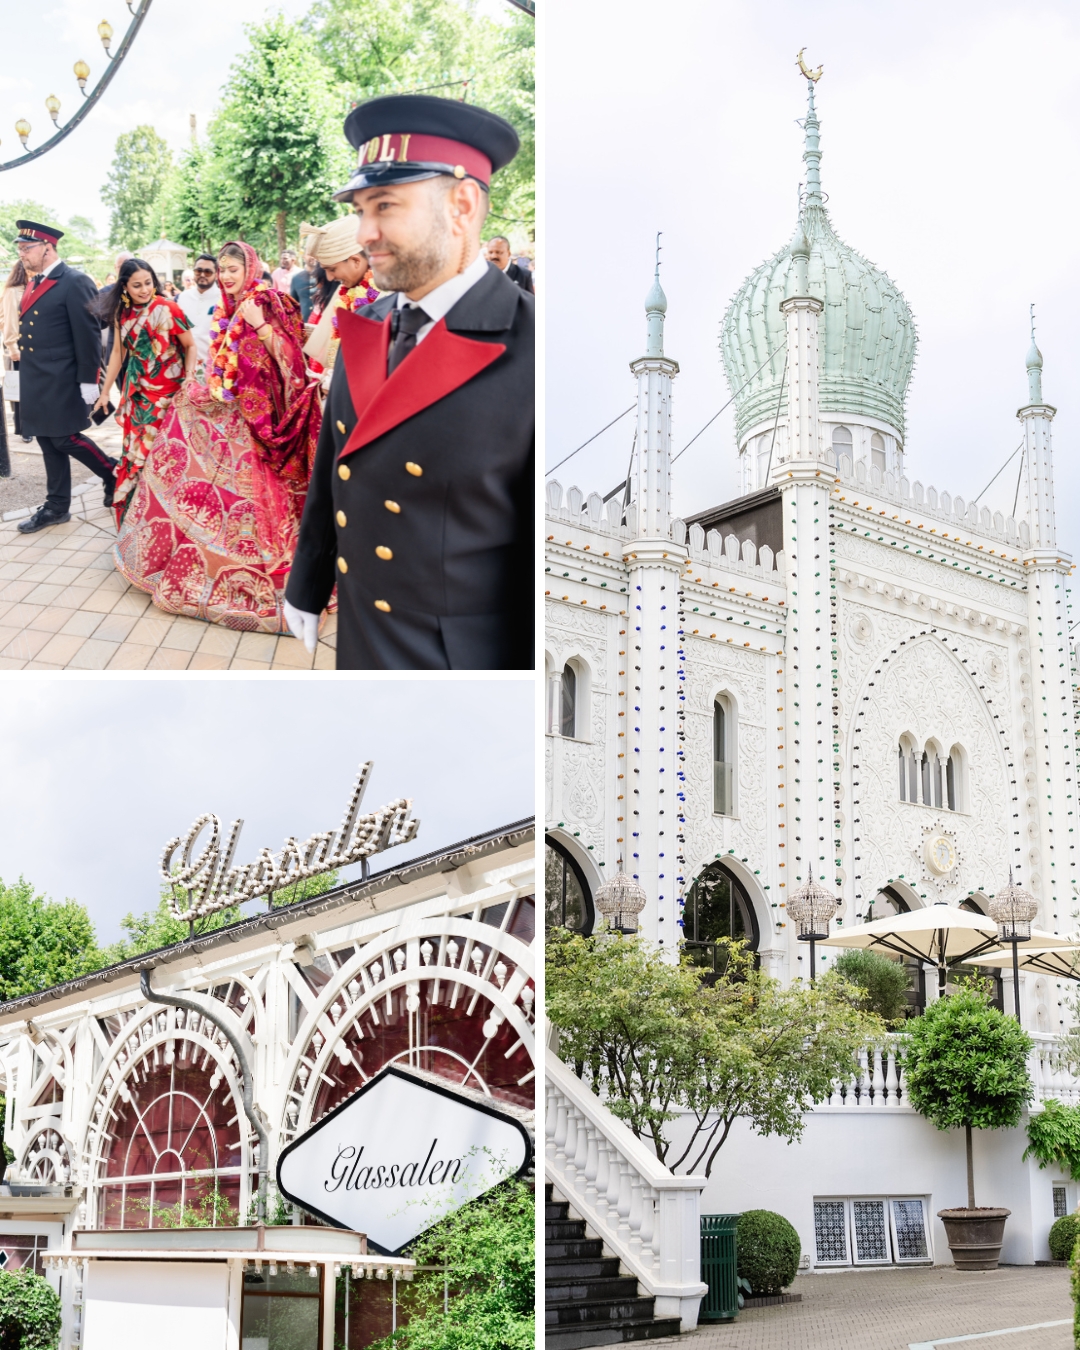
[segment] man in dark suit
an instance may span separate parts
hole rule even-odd
[[[487,241],[485,248],[487,259],[505,273],[508,278],[531,295],[534,290],[531,270],[513,261],[509,241],[503,236],[494,236]]]
[[[338,310],[339,350],[284,607],[291,630],[314,650],[319,618],[338,584],[337,669],[510,669],[531,667],[534,614],[533,560],[534,316],[532,299],[482,256],[480,240],[492,172],[512,160],[519,143],[511,125],[475,106],[417,94],[377,98],[355,108],[345,123],[346,136],[360,152],[357,172],[336,199],[352,201],[358,217],[357,234],[379,289],[390,293],[356,310]]]
[[[25,535],[70,519],[72,457],[89,468],[105,483],[104,505],[112,505],[116,463],[82,433],[90,423],[89,409],[97,399],[101,353],[100,326],[90,309],[98,294],[92,278],[59,260],[55,245],[64,233],[52,226],[18,219],[16,246],[24,265],[38,273],[22,297],[20,319],[20,423],[25,434],[36,436],[46,465],[47,491],[45,503],[17,528]]]

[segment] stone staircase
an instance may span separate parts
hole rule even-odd
[[[575,1350],[678,1335],[680,1328],[680,1317],[654,1317],[654,1298],[641,1295],[636,1277],[619,1275],[619,1259],[604,1256],[602,1240],[587,1238],[585,1221],[569,1218],[569,1204],[553,1200],[553,1186],[545,1187],[545,1241],[546,1267],[545,1350]]]

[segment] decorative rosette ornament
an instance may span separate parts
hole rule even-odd
[[[1019,883],[1014,883],[1011,866],[1008,884],[988,900],[989,915],[998,924],[998,936],[1001,941],[1011,943],[1030,940],[1031,935],[1031,924],[1038,912],[1038,903],[1034,896]]]
[[[596,892],[595,901],[597,908],[604,917],[610,930],[632,935],[638,931],[638,914],[644,909],[647,898],[644,888],[620,869],[614,877],[602,884]]]

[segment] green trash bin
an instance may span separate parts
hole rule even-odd
[[[700,1215],[701,1253],[701,1279],[709,1286],[699,1309],[699,1321],[706,1322],[730,1321],[736,1318],[738,1311],[736,1228],[740,1214]]]

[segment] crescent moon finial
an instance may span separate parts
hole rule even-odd
[[[815,71],[808,68],[803,58],[803,54],[807,48],[803,47],[799,52],[797,56],[797,64],[803,76],[813,83],[816,83],[821,77],[823,73],[823,65],[820,65]]]

